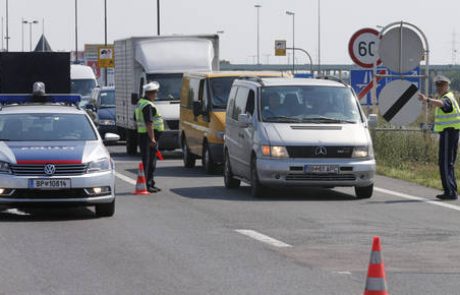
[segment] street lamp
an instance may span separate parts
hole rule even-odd
[[[157,34],[159,37],[160,33],[160,0],[157,0]]]
[[[322,73],[321,72],[321,40],[320,35],[321,37],[320,30],[320,25],[321,21],[320,16],[320,0],[316,1],[318,2],[318,74]]]
[[[260,62],[260,9],[262,6],[258,4],[254,5],[254,6],[257,10],[257,63],[259,66]]]
[[[78,63],[78,9],[77,0],[75,0],[75,10],[74,8],[75,16],[75,63]]]
[[[107,49],[107,0],[104,0],[104,44]],[[108,76],[107,72],[108,70],[106,66],[104,69],[104,78],[105,86],[109,85],[108,84]]]
[[[292,16],[292,23],[293,29],[292,27],[293,35],[292,48],[295,48],[295,13],[290,11],[286,11],[286,15]],[[295,51],[294,49],[292,53],[293,55],[293,68],[292,70],[294,75],[295,67]]]
[[[9,41],[10,37],[9,36],[9,17],[8,0],[6,0],[6,38],[6,51],[9,51]]]
[[[35,20],[30,21],[24,20],[23,19],[22,24],[29,24],[29,39],[30,47],[30,51],[32,51],[32,25],[34,24],[38,24],[38,22],[39,21]]]

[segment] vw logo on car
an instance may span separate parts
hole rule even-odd
[[[56,169],[55,165],[51,164],[46,164],[44,167],[44,173],[47,175],[54,175],[55,171],[56,173]]]

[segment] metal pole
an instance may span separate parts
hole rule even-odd
[[[260,10],[259,12],[261,5],[258,4],[254,6],[257,10],[257,63],[259,66],[260,62]]]
[[[6,0],[6,51],[9,51],[9,37],[10,39],[9,34],[9,13],[8,4],[8,0]]]
[[[21,22],[22,32],[22,52],[24,52],[24,19],[23,17]]]
[[[4,19],[2,15],[1,20],[1,45],[0,52],[2,52],[4,48]]]
[[[159,37],[160,33],[160,0],[157,0],[157,34]]]
[[[75,63],[78,63],[78,20],[78,13],[77,0],[75,0]]]
[[[104,0],[104,9],[105,27],[105,43],[104,43],[107,48],[107,0]],[[108,70],[106,66],[104,69],[104,78],[105,86],[109,85],[108,84],[108,79],[107,70]]]
[[[293,13],[293,41],[293,48],[295,48],[295,13]],[[295,50],[293,50],[293,76],[295,72]]]
[[[321,32],[320,27],[321,21],[320,4],[320,0],[318,0],[318,75],[321,71]]]
[[[43,17],[42,22],[42,52],[45,52],[45,20]]]
[[[32,22],[29,22],[29,51],[32,51]]]

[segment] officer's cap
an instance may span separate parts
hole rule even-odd
[[[438,83],[445,82],[449,84],[451,83],[450,79],[449,79],[446,77],[442,75],[437,75],[434,79],[434,83]]]
[[[160,86],[160,84],[156,81],[151,81],[153,82],[149,82],[149,83],[144,85],[143,88],[144,92],[157,91],[159,90]]]

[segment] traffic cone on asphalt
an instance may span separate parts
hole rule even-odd
[[[380,238],[376,235],[373,239],[373,242],[368,271],[365,288],[364,295],[388,295],[384,265],[382,256],[380,252],[381,250]]]
[[[142,162],[140,162],[139,165],[138,175],[135,189],[134,194],[137,195],[146,195],[150,193],[147,191],[145,175],[144,174],[144,167]]]
[[[158,160],[164,160],[164,159],[161,152],[159,151],[161,150],[157,150],[156,152],[156,156]]]

